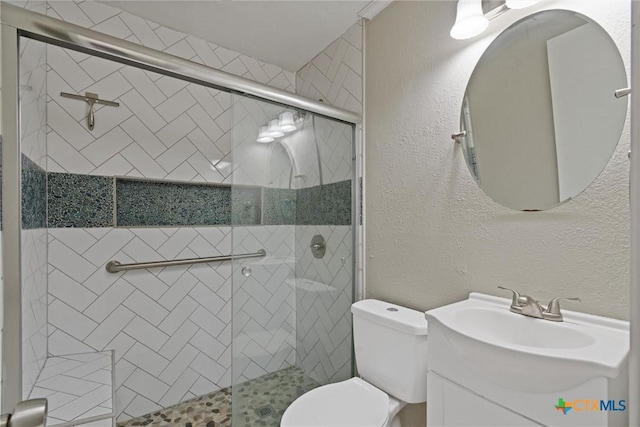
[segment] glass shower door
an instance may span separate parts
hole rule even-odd
[[[264,257],[235,260],[233,264],[232,331],[232,410],[234,426],[280,425],[282,414],[295,399],[307,391],[324,384],[350,378],[353,374],[350,306],[353,300],[352,154],[353,126],[307,113],[241,96],[234,95],[232,137],[232,240],[233,254],[254,253],[261,249],[267,251]],[[314,258],[312,240],[318,256]]]

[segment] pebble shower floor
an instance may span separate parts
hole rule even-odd
[[[296,367],[290,367],[274,373],[268,374],[247,382],[237,385],[233,393],[237,393],[238,415],[234,418],[242,427],[265,426],[279,427],[282,416],[287,407],[298,397],[306,392],[319,386],[317,382],[305,375],[303,371]],[[208,427],[232,427],[232,386],[173,406],[156,412],[132,419],[123,423],[119,423],[117,427],[160,426]]]

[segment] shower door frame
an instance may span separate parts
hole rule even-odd
[[[356,151],[360,151],[362,134],[358,128],[362,118],[360,114],[326,104],[159,51],[2,2],[0,12],[2,59],[2,101],[2,207],[3,229],[2,233],[3,297],[2,374],[1,412],[10,412],[22,398],[21,277],[21,174],[19,74],[19,40],[23,37],[81,52],[212,88],[314,113],[320,116],[352,125],[354,130],[352,144],[355,161]],[[359,162],[354,162],[352,181],[352,229],[354,253],[352,267],[355,274],[359,273],[356,238],[362,235],[356,231],[360,225],[358,219],[360,215],[360,190],[359,179],[363,176]],[[354,299],[362,296],[361,281],[358,277],[353,277]]]
[[[630,338],[629,369],[629,421],[631,426],[640,425],[640,98],[637,91],[640,87],[635,85],[640,81],[640,54],[638,54],[640,47],[640,5],[638,1],[631,1],[631,78],[630,87],[632,88],[630,114],[631,119],[630,186],[631,247],[630,266],[631,275],[630,279]]]

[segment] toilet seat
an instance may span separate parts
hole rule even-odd
[[[385,393],[359,378],[352,378],[348,380],[323,386],[306,393],[293,402],[287,409],[282,418],[281,427],[383,427],[387,421],[389,413],[389,396]]]

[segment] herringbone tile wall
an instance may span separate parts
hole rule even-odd
[[[353,301],[353,239],[351,226],[296,226],[296,255],[297,261],[295,270],[296,280],[296,365],[303,369],[305,373],[321,384],[325,384],[350,378],[352,374],[351,356],[352,352],[352,336],[350,307]],[[309,248],[312,237],[320,233],[326,240],[327,250],[323,259],[314,258]]]
[[[48,45],[48,83],[49,87],[48,120],[49,171],[111,176],[115,175],[186,181],[227,182],[234,168],[230,155],[231,98],[229,94],[91,56]],[[51,16],[80,25],[279,88],[293,91],[294,74],[271,64],[264,63],[186,34],[171,30],[104,4],[92,1],[62,1],[49,3]],[[81,102],[59,97],[61,91],[74,93],[95,92],[103,98],[121,102],[120,107],[97,107],[95,129],[90,133],[86,127],[87,105]],[[234,183],[260,184],[252,181],[242,182],[238,176]]]
[[[48,1],[48,15],[69,22],[177,56],[275,87],[292,91],[295,83],[294,73],[284,70],[278,66],[260,61],[190,35],[178,32],[110,6],[106,4],[89,0],[70,0],[68,1]]]
[[[31,229],[21,231],[22,297],[22,389],[23,398],[27,398],[31,392],[40,371],[44,365],[47,355],[47,229]]]
[[[363,27],[362,22],[358,22],[296,73],[296,93],[317,100],[321,99],[330,104],[356,112],[362,113],[363,73]]]
[[[118,229],[50,230],[49,319],[49,346],[51,355],[109,349],[116,349],[116,406],[119,419],[137,416],[231,384],[231,266],[227,264],[129,272],[122,275],[108,275],[103,264],[113,257],[124,262],[232,253],[230,227],[192,228],[175,229]],[[231,182],[235,167],[231,152],[231,98],[229,94],[48,45],[49,120],[49,171],[112,176],[129,176],[178,181]],[[284,89],[293,90],[294,74],[190,36],[176,32],[97,2],[50,2],[49,15]],[[97,92],[101,97],[121,102],[120,108],[102,107],[97,110],[95,130],[86,130],[86,104],[58,97],[61,91],[74,93]],[[250,378],[275,366],[291,364],[293,350],[280,342],[273,356],[287,353],[279,362],[246,367],[242,375]],[[285,232],[267,229],[269,242],[254,241],[248,252],[264,247],[271,254],[271,245],[288,236],[292,243],[293,227],[282,227]],[[240,170],[256,171],[257,175],[237,173],[233,183],[262,184],[264,163],[252,168],[244,165]],[[293,314],[287,316],[289,326],[271,322],[276,339],[296,328]],[[253,276],[268,283],[269,270],[258,266]],[[274,295],[272,305],[284,295]],[[264,334],[257,342],[264,344]]]
[[[296,364],[321,384],[347,379],[351,374],[351,351],[352,347],[350,306],[353,300],[353,239],[351,226],[332,226],[298,225],[296,229],[296,276],[298,283],[296,295],[297,336],[296,351]],[[360,21],[296,73],[296,92],[304,96],[324,101],[343,108],[362,113],[363,73],[363,27]],[[324,182],[335,182],[353,178],[352,129],[328,120],[320,120],[317,124]],[[308,245],[315,234],[322,234],[327,242],[327,255],[321,259],[314,258]]]
[[[24,229],[21,234],[21,259],[22,281],[21,285],[22,325],[22,394],[24,398],[28,397],[47,356],[47,231],[43,228],[36,229]],[[20,68],[21,128],[21,152],[39,167],[46,171],[46,50],[43,44],[24,38],[20,44],[19,61]],[[26,6],[36,11],[43,8],[44,2],[29,2]],[[26,197],[40,197],[40,194],[29,194],[34,188],[23,188]],[[26,173],[35,173],[32,169]]]
[[[113,419],[114,414],[113,399],[113,376],[112,351],[94,352],[48,358],[39,376],[35,386],[29,398],[47,398],[48,404],[47,426],[70,427],[76,425],[78,420],[95,419]]]
[[[6,2],[15,6],[21,7],[26,9],[32,11],[43,14],[47,14],[47,0],[6,0]]]
[[[350,376],[351,235],[349,226],[268,226],[258,227],[223,227],[50,229],[48,236],[48,343],[50,356],[115,349],[116,365],[116,406],[119,420],[133,417],[231,384],[231,346],[238,357],[234,362],[235,381],[247,380],[297,363],[322,383]],[[209,89],[57,47],[47,45],[47,171],[112,176],[116,175],[168,180],[285,186],[282,173],[267,169],[275,148],[255,144],[257,128],[282,110],[266,103],[255,109],[239,107],[243,100]],[[155,24],[93,0],[49,2],[49,15],[293,92],[295,74]],[[319,139],[325,184],[351,178],[351,128],[325,119],[316,119],[315,137]],[[114,275],[106,273],[103,265],[112,258],[124,262],[256,251],[260,246],[268,250],[268,258],[240,262],[136,271]],[[86,104],[59,97],[61,91],[74,93],[97,92],[102,98],[120,101],[120,108],[98,107],[94,132],[86,130]],[[309,260],[308,241],[316,231],[328,236],[330,252],[324,260]],[[351,73],[329,73],[325,75],[344,89],[352,83]],[[231,107],[242,125],[231,149]],[[335,100],[356,111],[345,91],[338,90]],[[328,48],[329,57],[339,57],[344,41]],[[339,62],[354,64],[350,46]],[[301,79],[300,83],[320,81],[319,74]],[[342,38],[353,45],[356,30]],[[295,187],[318,185],[311,180]],[[242,273],[243,266],[252,270],[248,277]],[[35,276],[43,271],[31,266]],[[44,259],[34,251],[33,260]],[[320,70],[321,59],[312,65]],[[33,243],[44,236],[33,235]],[[231,293],[236,303],[231,307]]]
[[[289,176],[281,176],[288,173],[289,158],[283,159],[282,154],[278,151],[281,146],[280,142],[274,142],[265,144],[257,143],[256,140],[260,127],[266,125],[268,121],[277,118],[280,113],[287,109],[280,106],[233,94],[233,119],[231,137],[233,144],[233,151],[229,161],[233,164],[233,176],[231,182],[235,184],[251,184],[274,188],[289,188]],[[281,139],[287,140],[291,134]]]
[[[233,278],[233,383],[236,384],[295,364],[296,329],[295,308],[295,289],[294,226],[265,226],[263,227],[234,227],[233,232],[233,251],[237,253],[254,252],[256,247],[261,245],[267,249],[268,257],[250,262],[243,260],[234,261]],[[245,267],[251,268],[251,272],[243,271]]]
[[[313,99],[320,100],[345,109],[362,113],[363,85],[363,23],[358,22],[296,73],[296,93]],[[317,136],[323,170],[323,183],[337,182],[352,178],[352,127],[326,119],[316,119],[317,131]],[[313,153],[307,153],[306,156],[313,156]],[[304,187],[318,185],[313,183]]]
[[[110,274],[103,268],[110,259],[129,262],[222,255],[231,253],[231,227],[182,227],[178,228],[95,229],[49,229],[49,352],[54,355],[114,349],[116,358],[116,407],[120,419],[138,416],[175,403],[231,385],[231,321],[232,263],[204,264]],[[262,347],[268,352],[252,360],[259,364],[243,367],[243,377],[250,378],[293,364],[295,337],[295,318],[291,307],[293,290],[284,280],[293,274],[293,265],[279,263],[293,248],[293,226],[238,227],[236,251],[254,252],[263,247],[270,256],[256,261],[249,259],[241,263],[253,269],[251,295],[236,294],[236,298],[248,298],[241,311],[247,316],[235,319],[247,333],[246,352]],[[245,278],[238,271],[234,279]]]
[[[155,271],[132,271],[118,276],[104,272],[104,265],[111,257],[124,262],[232,253],[230,227],[186,228],[50,230],[49,318],[49,346],[51,355],[110,349],[116,350],[116,406],[119,419],[134,417],[231,384],[231,263],[168,268]],[[229,94],[53,46],[48,46],[49,120],[49,171],[112,176],[129,176],[178,181],[231,182],[236,167],[231,154],[231,98]],[[86,1],[82,2],[50,2],[49,15],[286,90],[293,90],[293,73],[144,20],[101,3]],[[97,109],[95,130],[86,130],[86,104],[58,97],[61,91],[74,93],[97,92],[102,98],[115,100],[121,103],[119,108],[104,107]],[[281,248],[293,248],[293,226],[259,228],[258,236],[269,241],[252,240],[245,251],[254,252],[262,246],[271,254],[283,239],[292,242]],[[261,365],[248,365],[241,374],[249,379],[270,368],[291,365],[293,350],[280,341],[274,355],[284,358],[269,363],[256,358]],[[295,319],[291,311],[283,325],[278,318],[269,323],[272,342],[295,329]],[[263,164],[238,169],[256,171],[257,175],[236,173],[233,183],[263,184]],[[268,285],[272,272],[267,267],[255,266],[253,277]],[[255,341],[265,346],[264,335],[247,340],[247,351]],[[273,295],[271,304],[285,303],[283,292]],[[238,151],[235,160],[243,158]]]

